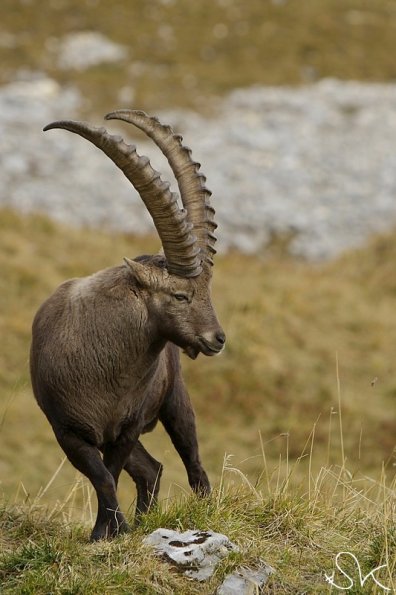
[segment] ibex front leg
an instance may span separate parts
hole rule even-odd
[[[177,378],[173,392],[165,399],[160,411],[159,418],[163,424],[183,462],[187,472],[189,483],[194,492],[201,496],[209,495],[211,489],[210,484],[206,473],[202,466],[200,459],[196,431],[195,416],[188,393],[181,378]]]

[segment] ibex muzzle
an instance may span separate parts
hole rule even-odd
[[[39,309],[33,323],[30,365],[33,390],[37,400],[52,426],[57,439],[72,464],[90,479],[98,497],[98,515],[91,537],[95,540],[113,536],[129,528],[119,507],[116,494],[118,478],[123,468],[131,475],[137,487],[136,523],[157,497],[162,466],[144,448],[139,441],[140,434],[153,430],[158,420],[162,422],[184,463],[192,490],[202,495],[210,493],[210,485],[199,456],[193,409],[181,375],[178,347],[194,360],[200,352],[208,356],[219,354],[225,345],[225,336],[214,311],[210,295],[216,224],[205,179],[179,135],[142,111],[121,110],[107,115],[107,119],[120,119],[138,126],[154,140],[167,158],[178,182],[183,208],[178,206],[178,197],[152,168],[147,158],[138,155],[134,146],[127,145],[122,139],[85,123],[70,121],[53,122],[44,129],[61,128],[74,132],[90,141],[109,156],[136,188],[152,217],[162,243],[163,254],[142,256],[84,278],[65,281]]]

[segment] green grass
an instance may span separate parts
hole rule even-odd
[[[155,111],[166,107],[187,106],[204,111],[212,108],[212,100],[237,87],[259,84],[298,84],[324,77],[378,81],[394,81],[396,76],[395,54],[396,48],[396,1],[391,0],[291,0],[277,4],[269,0],[202,0],[198,2],[179,0],[168,2],[137,0],[119,0],[115,2],[67,0],[62,2],[3,0],[0,33],[13,34],[12,44],[2,43],[0,47],[0,60],[4,66],[0,74],[0,81],[10,80],[20,68],[44,70],[62,83],[77,85],[83,93],[88,114],[106,112],[120,106],[119,91],[128,86],[134,93],[133,106]],[[55,54],[51,49],[57,39],[70,31],[96,30],[129,48],[130,58],[121,64],[99,65],[81,73],[57,70]]]

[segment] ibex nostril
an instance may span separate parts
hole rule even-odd
[[[216,334],[216,340],[222,345],[224,345],[226,340],[226,336],[225,336],[224,332],[221,331]]]

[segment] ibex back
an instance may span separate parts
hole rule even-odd
[[[199,457],[194,414],[181,374],[179,358],[179,347],[194,360],[200,352],[211,357],[224,348],[225,338],[211,303],[210,288],[215,238],[214,209],[209,205],[210,192],[205,186],[205,179],[179,136],[169,127],[139,111],[121,110],[107,115],[106,119],[121,119],[138,126],[154,140],[167,158],[179,185],[183,209],[178,206],[177,197],[145,158],[138,155],[134,146],[127,145],[121,138],[81,122],[67,121],[54,122],[44,129],[63,128],[83,136],[107,154],[136,188],[152,217],[162,243],[163,254],[143,256],[89,276],[64,282],[40,308],[34,320],[30,362],[32,383],[35,397],[51,424],[58,441],[71,463],[92,481],[98,500],[97,519],[91,535],[92,540],[111,537],[129,529],[119,506],[116,493],[119,475],[124,468],[133,479],[137,489],[135,523],[157,498],[162,467],[145,449],[139,441],[140,434],[151,431],[159,419],[168,433],[186,468],[191,488],[200,495],[209,494],[210,484]]]

